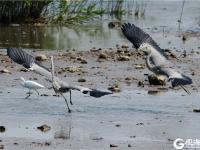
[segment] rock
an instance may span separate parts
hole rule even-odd
[[[138,84],[138,86],[144,87],[144,85],[143,81],[139,81]]]
[[[135,69],[144,69],[146,67],[142,64],[137,64],[136,66],[135,64]]]
[[[34,58],[38,61],[44,61],[48,59],[46,55],[42,54],[38,55]]]
[[[193,112],[200,113],[200,109],[193,109]]]
[[[144,125],[144,123],[138,123],[135,125]]]
[[[185,42],[187,40],[186,35],[183,35],[182,37],[182,41]]]
[[[29,70],[25,68],[22,68],[18,71],[23,72],[28,72]]]
[[[73,66],[71,67],[67,67],[63,69],[71,73],[77,72],[81,71],[81,68]]]
[[[114,85],[113,86],[108,88],[108,90],[112,91],[113,92],[120,92],[121,91],[119,87],[120,86],[116,84]]]
[[[121,48],[125,48],[126,49],[130,47],[127,45],[122,45]]]
[[[99,140],[103,140],[103,137],[95,137],[93,138],[92,139],[92,140],[99,141]]]
[[[45,124],[36,128],[43,132],[46,132],[50,130],[51,128],[51,127]]]
[[[81,59],[81,64],[87,64],[87,61],[83,59],[82,61]]]
[[[76,59],[82,63],[80,64],[87,64],[87,62],[84,58],[80,57],[79,57]]]
[[[1,150],[4,149],[4,145],[0,145],[0,148]]]
[[[11,72],[10,71],[6,69],[1,69],[3,70],[0,70],[1,73],[6,73],[11,74]]]
[[[132,145],[130,144],[128,144],[128,147],[132,147]]]
[[[113,28],[121,27],[122,23],[117,21],[112,21],[114,22],[109,22],[108,25],[108,27],[112,29]]]
[[[122,55],[118,57],[117,60],[120,61],[129,61],[131,59],[129,58],[131,57]]]
[[[45,94],[42,94],[39,96],[43,96],[47,97],[49,95]]]
[[[118,127],[122,126],[119,124],[114,125],[117,127]]]
[[[114,144],[110,144],[110,147],[118,147],[118,146]]]
[[[0,132],[5,132],[6,129],[5,126],[0,126]]]
[[[126,77],[125,80],[128,81],[132,80],[132,78],[130,77]]]
[[[160,91],[154,90],[149,90],[148,93],[150,95],[156,95],[160,93]]]
[[[164,76],[161,76],[149,75],[148,78],[150,85],[166,85],[166,80]]]
[[[108,57],[106,53],[100,53],[98,58],[101,59],[107,59]]]
[[[78,82],[86,82],[86,79],[82,78],[78,79]]]

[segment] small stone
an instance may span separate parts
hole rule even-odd
[[[130,77],[126,77],[125,80],[128,81],[132,80],[132,78]]]
[[[114,144],[110,144],[110,147],[118,147],[118,146]]]
[[[128,144],[128,147],[132,147],[132,145],[130,144]]]
[[[47,97],[49,95],[45,94],[42,94],[39,96],[43,96]]]
[[[81,64],[87,64],[87,61],[85,60],[81,60]]]
[[[11,72],[10,71],[6,69],[1,69],[3,70],[0,70],[1,73],[6,73],[11,74]]]
[[[101,137],[94,137],[96,138],[92,138],[92,140],[99,141],[99,140],[103,140],[103,138]]]
[[[46,132],[50,130],[51,128],[51,127],[45,124],[36,128],[43,132]]]
[[[186,41],[187,39],[185,35],[182,36],[182,41]]]
[[[119,124],[114,125],[117,127],[118,127],[122,126]]]
[[[200,113],[200,109],[193,109],[193,112]]]
[[[121,48],[129,48],[129,46],[127,45],[122,45]]]
[[[161,76],[149,75],[148,78],[150,85],[166,85],[166,80],[164,76]]]
[[[77,72],[81,71],[81,68],[73,66],[71,67],[67,67],[63,69],[71,73]]]
[[[101,59],[107,59],[108,57],[106,53],[100,53],[98,58]]]
[[[0,145],[0,149],[4,149],[4,145]]]
[[[120,56],[116,59],[119,61],[129,61],[130,59],[130,57],[128,56],[122,56],[124,55]]]
[[[144,125],[144,123],[138,123],[135,125]]]
[[[137,64],[136,66],[135,64],[135,69],[144,69],[145,67],[145,66],[141,64]]]
[[[78,79],[78,82],[86,82],[86,79],[82,78]]]
[[[195,72],[192,72],[191,75],[194,76],[195,74]]]
[[[5,132],[6,129],[5,126],[0,126],[0,132]]]
[[[138,84],[139,87],[144,87],[144,85],[143,81],[139,81]]]
[[[22,68],[18,71],[23,72],[28,72],[29,70],[25,68]]]
[[[113,92],[120,92],[121,91],[119,87],[120,86],[116,84],[114,85],[113,86],[108,88],[108,90],[112,91]]]
[[[38,55],[34,58],[38,61],[44,61],[48,59],[46,55],[42,54]]]

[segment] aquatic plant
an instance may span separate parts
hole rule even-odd
[[[44,6],[48,4],[51,1],[46,0],[42,1],[36,1],[26,0],[22,0],[20,1],[0,1],[0,22],[2,23],[19,22],[25,21],[28,19],[36,19],[40,17],[40,14]]]

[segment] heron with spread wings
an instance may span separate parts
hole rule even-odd
[[[146,58],[146,62],[148,69],[157,75],[162,75],[166,76],[171,83],[172,85],[172,87],[181,86],[188,94],[189,92],[184,87],[184,85],[187,85],[192,84],[192,79],[189,77],[177,71],[173,65],[168,59],[164,52],[164,50],[160,48],[154,40],[146,33],[141,29],[133,24],[128,23],[124,23],[126,24],[123,24],[121,29],[126,38],[131,42],[136,49],[144,51],[147,56]]]
[[[63,96],[66,102],[68,110],[68,112],[72,112],[71,111],[68,105],[67,100],[64,96],[63,94],[69,92],[70,92],[70,102],[72,105],[71,96],[71,90],[77,90],[83,93],[83,94],[87,94],[93,97],[97,98],[101,97],[105,95],[112,94],[112,92],[107,91],[103,91],[95,89],[93,89],[81,86],[71,85],[55,76],[54,76],[53,57],[51,58],[52,72],[48,70],[48,69],[37,62],[34,57],[29,54],[23,50],[19,48],[7,48],[7,55],[15,62],[34,72],[43,76],[45,76],[46,79],[51,82],[55,91]]]

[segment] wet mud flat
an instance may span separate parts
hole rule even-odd
[[[49,57],[53,54],[57,77],[58,76],[71,84],[87,86],[91,88],[106,89],[114,85],[118,85],[120,92],[97,99],[88,96],[75,91],[72,92],[72,99],[74,103],[71,107],[72,113],[68,115],[64,100],[60,97],[56,97],[52,90],[46,89],[40,90],[40,97],[35,93],[28,99],[24,99],[28,90],[21,87],[19,79],[20,76],[39,82],[47,87],[52,86],[44,78],[26,70],[22,67],[12,62],[6,55],[6,50],[2,49],[0,52],[1,67],[1,71],[0,90],[0,110],[1,126],[5,127],[5,131],[0,133],[0,145],[5,149],[108,149],[112,148],[119,149],[173,149],[173,140],[177,138],[197,138],[199,135],[199,113],[193,112],[193,109],[199,109],[199,93],[197,92],[200,85],[199,78],[199,56],[198,48],[194,50],[188,50],[186,56],[183,57],[184,51],[170,50],[175,55],[169,54],[169,58],[179,70],[192,77],[194,84],[186,87],[192,94],[188,95],[181,89],[171,89],[169,84],[162,86],[150,86],[147,78],[147,74],[151,74],[146,67],[145,62],[145,56],[131,47],[131,45],[123,44],[125,45],[118,45],[114,48],[107,49],[95,48],[85,51],[61,50],[63,51],[38,51],[28,50],[26,51],[34,56],[44,55],[48,58],[40,63],[50,68],[50,61]],[[45,133],[37,128],[46,124],[49,128]],[[138,85],[139,81],[144,84]]]

